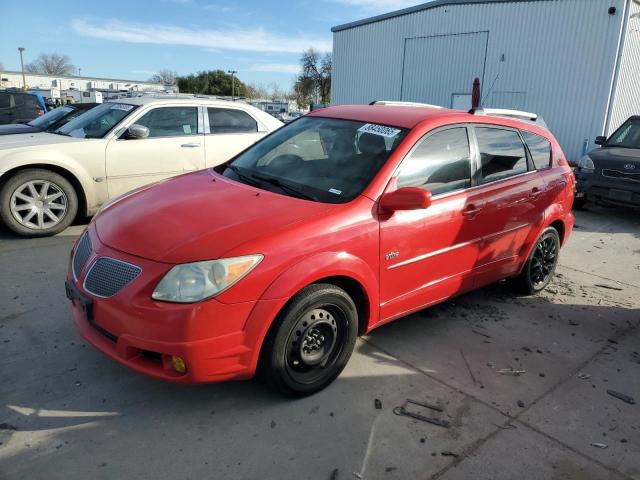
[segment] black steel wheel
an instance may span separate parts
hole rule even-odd
[[[559,259],[560,241],[559,235],[556,229],[552,227],[548,227],[542,233],[538,239],[521,273],[516,279],[516,284],[523,293],[532,294],[539,292],[547,286],[553,277]]]
[[[307,395],[323,389],[337,377],[346,364],[354,348],[358,322],[356,307],[347,293],[334,285],[316,284],[307,287],[293,297],[280,315],[267,337],[261,357],[260,372],[262,376],[272,388],[284,393],[296,395]]]

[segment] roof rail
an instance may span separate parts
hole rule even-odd
[[[441,109],[444,109],[445,107],[437,105],[423,103],[402,101],[393,101],[379,100],[377,101],[373,101],[368,104],[370,105],[393,106],[402,106],[425,107]]]

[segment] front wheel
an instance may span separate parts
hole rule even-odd
[[[535,245],[521,273],[515,280],[516,287],[522,292],[526,294],[534,294],[543,290],[550,282],[554,274],[558,262],[560,246],[560,240],[559,235],[556,229],[552,227],[548,227],[542,233],[537,240]]]
[[[0,216],[5,224],[17,234],[28,237],[38,237],[54,235],[62,231],[71,224],[78,210],[78,199],[75,189],[67,179],[52,171],[41,169],[28,169],[20,172],[8,179],[0,191]]]
[[[263,379],[275,390],[290,395],[309,395],[326,387],[338,376],[345,366],[353,351],[357,335],[358,325],[357,311],[353,301],[345,291],[333,285],[325,284],[316,284],[306,287],[294,296],[279,316],[267,337],[261,359],[260,372]]]

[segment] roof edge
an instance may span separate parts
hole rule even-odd
[[[335,26],[330,29],[333,33],[368,24],[374,23],[388,19],[397,17],[421,11],[437,8],[442,6],[476,4],[499,3],[513,3],[522,2],[545,1],[554,1],[552,0],[433,0],[429,2],[379,15]]]

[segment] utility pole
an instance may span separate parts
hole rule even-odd
[[[239,72],[235,71],[237,70],[228,70],[228,73],[231,74],[232,80],[232,101],[234,101],[234,75]]]
[[[27,88],[26,86],[26,82],[24,68],[23,57],[23,53],[25,49],[24,47],[18,47],[18,48],[20,55],[21,68],[23,83],[23,89],[25,92]]]
[[[78,67],[78,76],[81,76],[81,69],[82,68]]]

